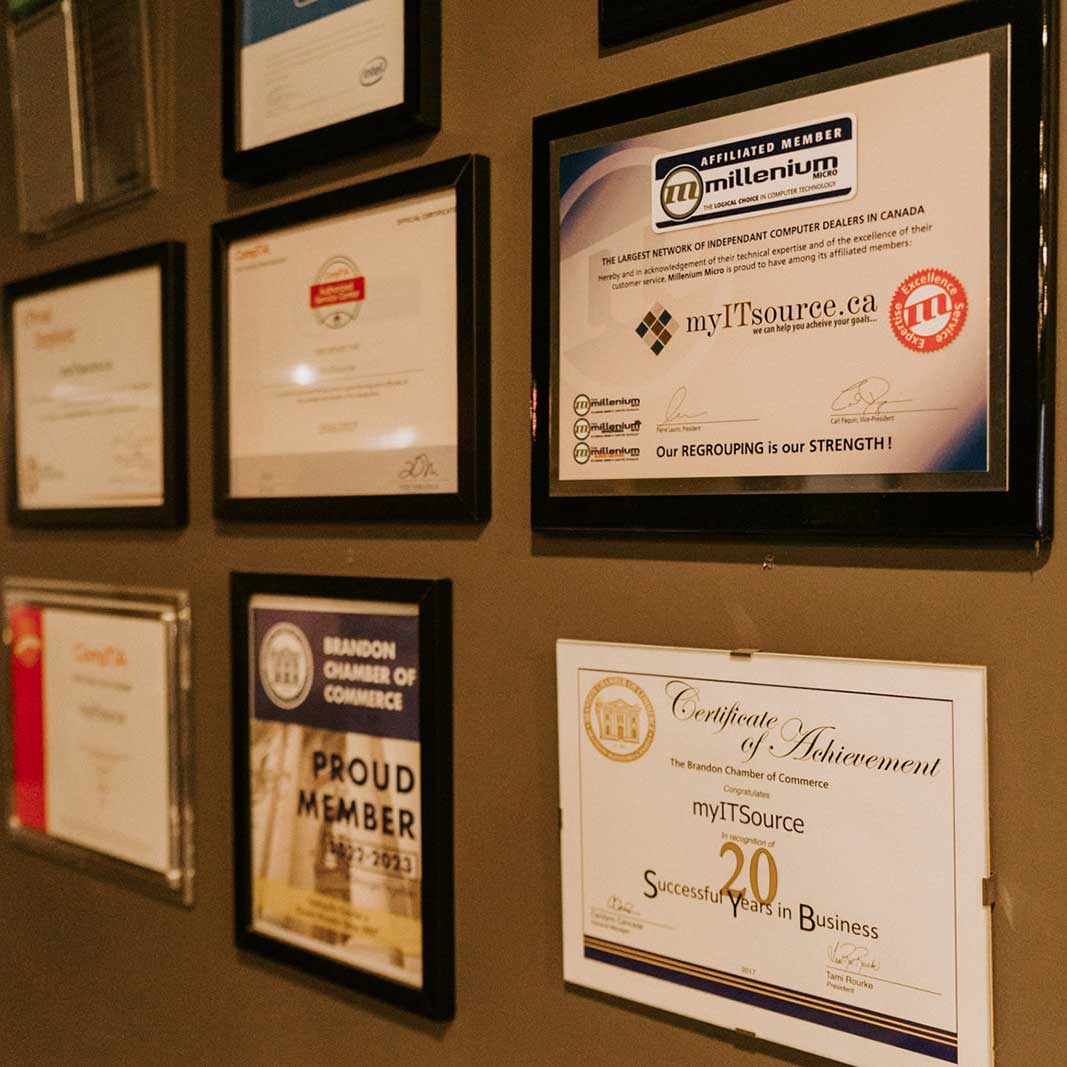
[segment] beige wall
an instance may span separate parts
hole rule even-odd
[[[191,524],[179,534],[17,533],[0,523],[0,571],[9,574],[156,583],[190,589],[195,613],[198,875],[196,908],[185,912],[0,845],[0,1063],[695,1063],[751,1067],[816,1061],[562,985],[553,642],[557,636],[594,639],[989,665],[993,853],[1001,891],[994,919],[997,1055],[1003,1067],[1047,1067],[1067,1061],[1064,815],[1067,810],[1067,708],[1063,690],[1067,567],[1063,543],[1039,560],[1031,549],[921,549],[542,538],[528,528],[531,117],[545,111],[937,5],[927,0],[789,0],[646,46],[598,57],[593,0],[444,0],[443,132],[428,144],[404,145],[255,190],[232,188],[220,178],[219,14],[212,0],[153,0],[167,9],[161,23],[164,189],[143,205],[48,243],[31,243],[17,236],[9,108],[0,108],[0,282],[165,238],[188,242]],[[222,525],[211,517],[210,222],[316,189],[472,150],[492,157],[494,518],[484,529]],[[231,794],[227,574],[235,569],[451,578],[455,581],[455,781],[458,1016],[450,1026],[433,1025],[238,956],[232,942]],[[1057,496],[1067,502],[1067,456],[1059,457]]]

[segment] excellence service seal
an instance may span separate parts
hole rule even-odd
[[[966,291],[958,278],[948,271],[937,269],[923,269],[914,273],[902,282],[892,297],[890,312],[890,325],[897,339],[906,347],[917,352],[931,352],[944,348],[954,340],[965,324],[968,308]]]
[[[588,692],[583,705],[583,720],[587,734],[597,751],[611,760],[622,762],[631,762],[643,756],[651,746],[655,732],[655,715],[653,705],[644,690],[628,678],[617,676],[610,676],[600,680]]]

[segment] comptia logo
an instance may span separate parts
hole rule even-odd
[[[260,243],[258,244],[234,249],[234,257],[236,261],[240,262],[257,259],[271,254],[271,246],[267,243]]]

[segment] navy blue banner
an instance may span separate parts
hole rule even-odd
[[[247,46],[291,30],[364,2],[366,0],[242,0],[241,44]]]
[[[254,718],[386,738],[419,740],[419,697],[420,693],[418,623],[417,615],[356,614],[343,612],[256,608],[252,610],[253,656],[250,667],[254,682]]]
[[[940,1061],[958,1063],[958,1036],[953,1033],[810,995],[698,966],[630,947],[586,936],[584,953],[587,958],[813,1023],[914,1052]]]
[[[695,149],[659,159],[655,165],[655,179],[660,180],[676,166],[687,164],[699,170],[753,163],[784,153],[815,149],[844,143],[853,139],[854,132],[852,119],[846,116],[820,121],[820,122],[713,146]],[[818,141],[813,140],[819,133],[825,135]]]

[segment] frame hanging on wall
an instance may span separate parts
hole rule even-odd
[[[601,46],[609,47],[624,44],[635,40],[729,12],[751,4],[752,0],[599,0],[599,33]]]
[[[929,539],[1051,539],[1056,33],[1055,9],[1038,0],[1013,4],[975,0],[543,116],[534,121],[533,524],[543,530],[625,530]]]
[[[489,168],[485,157],[463,156],[217,224],[214,228],[216,403],[216,514],[223,518],[301,521],[422,520],[485,521],[490,514],[489,357]]]
[[[387,142],[436,131],[440,127],[441,0],[318,0],[279,4],[276,0],[223,0],[223,170],[228,178],[257,182],[285,172],[364,151]]]
[[[177,527],[187,520],[185,354],[185,245],[168,241],[8,284],[3,293],[9,436],[7,442],[9,518],[14,525],[32,527]]]
[[[231,583],[233,659],[236,937],[239,946],[437,1020],[451,1019],[455,1012],[452,792],[451,582],[286,575],[233,574]]]

